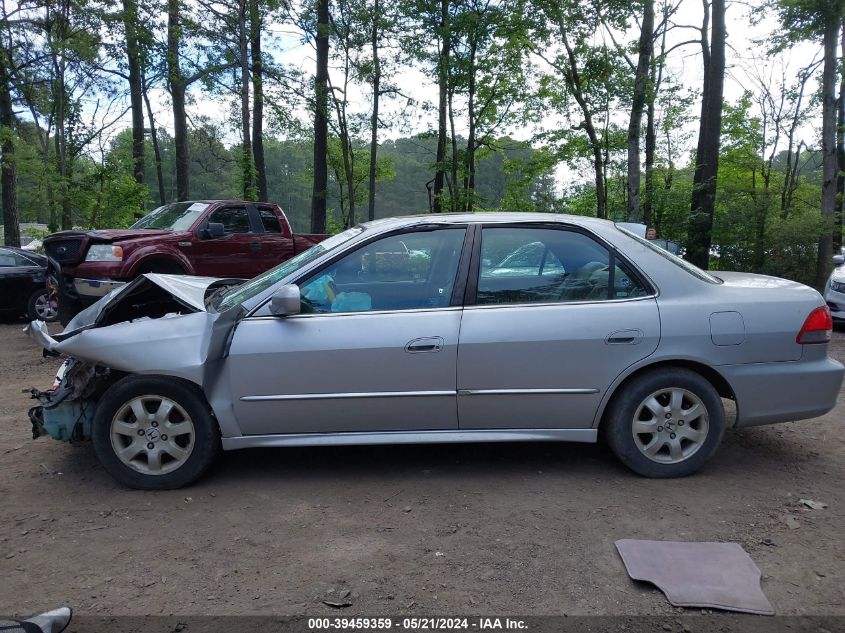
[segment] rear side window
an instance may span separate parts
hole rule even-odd
[[[225,234],[247,233],[251,232],[249,217],[246,207],[225,207],[213,211],[209,217],[209,223],[219,223],[223,224]]]
[[[270,233],[277,233],[279,234],[283,232],[278,218],[272,210],[267,208],[258,208],[258,211],[264,231]]]
[[[596,301],[645,296],[645,288],[622,262],[618,262],[605,247],[582,233],[548,228],[490,227],[482,230],[481,256],[476,303],[481,304],[547,303],[582,301]]]

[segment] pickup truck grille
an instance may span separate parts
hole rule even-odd
[[[68,238],[66,239],[59,239],[45,243],[45,252],[51,257],[61,264],[71,263],[75,262],[79,259],[82,242],[82,238]]]

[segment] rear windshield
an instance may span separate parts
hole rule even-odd
[[[616,224],[617,229],[624,233],[662,257],[666,259],[695,277],[703,281],[714,284],[721,284],[721,280],[683,259],[671,253],[646,239],[639,236],[627,229]]]

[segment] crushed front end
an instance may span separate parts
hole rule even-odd
[[[28,415],[31,422],[33,439],[46,435],[61,441],[81,441],[91,438],[91,428],[99,397],[117,377],[113,371],[107,368],[69,357],[61,366],[52,387],[45,391],[29,390],[31,397],[40,403],[29,409]]]

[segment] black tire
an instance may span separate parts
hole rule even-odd
[[[711,383],[696,372],[683,368],[668,367],[653,370],[636,377],[615,394],[605,414],[602,425],[605,437],[610,448],[627,467],[642,476],[654,478],[666,478],[687,476],[697,471],[710,459],[717,449],[724,434],[725,418],[724,409],[719,395]],[[669,389],[682,390],[696,397],[704,407],[706,418],[697,418],[689,424],[680,417],[681,429],[677,425],[679,420],[673,417],[666,422],[660,421],[645,404],[650,395]],[[670,435],[673,443],[687,442],[683,451],[690,451],[689,455],[673,463],[660,463],[657,459],[671,460],[668,435],[671,430],[679,433]],[[653,424],[663,435],[649,432],[635,436],[634,430],[635,418],[643,406],[638,418],[653,416],[653,420],[648,420],[643,424]],[[643,444],[659,443],[658,439],[667,441],[653,458],[648,456],[638,447]],[[681,431],[688,433],[692,431],[703,435],[703,439],[696,442],[681,437]],[[659,398],[669,397],[668,393]]]
[[[57,320],[58,316],[58,312],[54,310],[52,316],[48,318],[43,318],[38,312],[36,304],[42,296],[48,295],[48,289],[45,287],[34,292],[30,297],[27,304],[27,317],[30,321],[40,319],[49,322],[53,322]]]
[[[177,378],[160,376],[138,376],[132,375],[122,379],[109,388],[99,401],[92,427],[92,440],[97,457],[108,472],[121,483],[131,488],[150,490],[176,489],[191,484],[203,475],[214,462],[220,450],[220,431],[214,416],[201,391],[193,384]],[[148,474],[128,465],[117,455],[112,439],[112,422],[120,411],[132,400],[142,396],[168,398],[184,410],[193,426],[193,445],[185,461],[174,470],[159,474]],[[156,441],[167,438],[161,435]],[[165,430],[161,427],[160,434]]]

